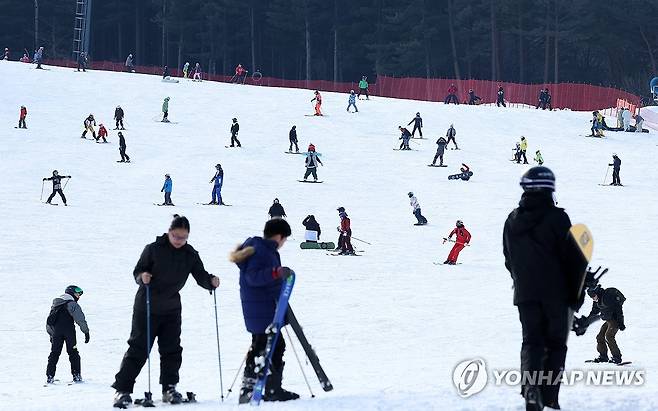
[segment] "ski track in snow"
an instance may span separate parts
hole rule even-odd
[[[110,410],[113,392],[110,386],[127,346],[135,290],[131,272],[144,246],[166,230],[174,211],[191,219],[190,243],[199,251],[208,271],[222,278],[218,294],[225,389],[230,383],[249,345],[240,307],[237,267],[227,261],[227,254],[247,237],[260,234],[273,198],[278,197],[285,208],[294,235],[281,251],[283,263],[299,273],[291,303],[336,390],[323,393],[309,365],[304,365],[317,398],[311,399],[289,346],[283,386],[303,396],[294,403],[261,405],[267,408],[299,410],[523,410],[519,387],[489,387],[472,398],[460,399],[452,384],[452,369],[461,360],[482,356],[490,369],[518,368],[521,331],[512,297],[512,282],[503,262],[501,239],[504,220],[520,199],[519,176],[529,167],[508,161],[521,134],[529,140],[529,160],[538,148],[557,177],[557,198],[575,223],[587,223],[596,239],[593,264],[611,267],[602,284],[619,288],[628,298],[624,308],[628,329],[616,336],[625,359],[648,371],[644,387],[563,386],[560,399],[563,409],[658,410],[658,385],[652,375],[658,364],[652,345],[658,336],[658,319],[648,314],[655,310],[655,228],[658,223],[654,134],[606,133],[605,141],[578,137],[588,131],[591,113],[455,105],[384,98],[358,101],[359,114],[346,113],[347,94],[323,93],[325,118],[310,117],[312,91],[202,82],[161,83],[159,76],[89,71],[85,73],[54,67],[48,71],[34,70],[32,65],[2,61],[0,67],[2,96],[0,153],[4,190],[0,200],[4,223],[0,262],[2,310],[0,332],[0,410]],[[237,408],[238,383],[227,401],[220,403],[212,297],[191,279],[182,292],[183,313],[181,391],[196,391],[200,403],[188,407],[200,410]],[[80,301],[91,330],[91,342],[85,345],[77,333],[85,384],[69,386],[69,362],[64,349],[58,364],[59,386],[43,388],[49,345],[44,323],[52,300],[70,283],[86,290]],[[346,206],[355,236],[373,243],[369,246],[353,240],[355,247],[366,251],[361,259],[327,257],[324,250],[301,250],[304,216],[314,214],[323,228],[322,241],[336,241],[337,206]],[[297,124],[300,149],[312,142],[323,155],[318,175],[324,184],[299,184],[304,172],[304,157],[286,155],[289,128]],[[48,207],[39,202],[39,182],[54,169],[72,177],[65,191],[70,207]],[[432,261],[444,261],[452,244],[440,244],[459,218],[473,234],[472,246],[461,252],[459,266],[435,266]],[[596,323],[583,338],[570,335],[567,369],[584,369],[583,360],[595,357]],[[412,152],[391,151],[399,145],[397,125],[405,125],[420,110],[427,140],[415,141]],[[427,168],[436,151],[434,142],[454,122],[460,151],[445,151],[445,168]],[[110,145],[88,144],[80,139],[83,119],[90,113],[108,128]],[[208,182],[218,161],[225,171],[223,198],[234,207],[203,207],[194,203],[210,201],[212,186]],[[120,164],[113,112],[117,104],[125,110],[127,152],[134,163]],[[600,187],[613,151],[622,158],[622,188]],[[406,192],[413,190],[430,225],[416,228]],[[173,177],[173,207],[157,207],[165,172]],[[239,118],[242,150],[226,150],[232,116]],[[469,182],[446,180],[464,161],[475,174]],[[165,96],[170,96],[169,117],[178,125],[155,122]],[[154,399],[160,399],[158,356],[154,346],[152,373]],[[27,130],[14,129],[20,105],[28,106]],[[146,391],[146,367],[136,382],[134,399]],[[45,182],[44,201],[52,186]],[[580,314],[590,310],[589,298]]]

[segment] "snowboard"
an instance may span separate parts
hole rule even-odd
[[[414,226],[423,226],[429,224],[427,223],[414,223]]]
[[[196,203],[197,205],[201,205],[218,206],[231,206],[233,205],[227,204],[221,204],[205,203]]]
[[[434,265],[450,265],[445,263],[439,262],[433,262]],[[460,262],[458,262],[454,265],[459,265],[463,264]]]
[[[331,250],[335,249],[335,244],[332,242],[312,242],[307,241],[300,243],[300,248],[303,249],[318,249]]]
[[[609,365],[622,366],[624,366],[632,364],[632,361],[626,361],[616,364],[617,363],[607,362],[603,363],[599,362],[598,363],[593,360],[585,360],[585,363],[592,363]]]
[[[175,206],[174,204],[170,204],[158,203],[153,203],[153,205],[160,206]]]
[[[448,167],[448,165],[437,165],[429,164],[426,166],[431,167]]]
[[[473,176],[473,172],[470,171],[466,173],[462,173],[451,175],[448,176],[448,180],[456,180],[461,179],[464,177],[465,177],[469,178]]]
[[[576,301],[581,305],[584,300],[584,294],[583,290],[585,282],[588,265],[592,258],[593,252],[594,241],[591,233],[585,224],[574,224],[569,230],[568,237],[578,251],[565,256],[579,266],[578,272],[571,277],[576,279],[572,287],[571,300]]]
[[[306,183],[321,183],[324,181],[318,181],[312,180],[314,181],[308,180],[298,180],[299,182]]]
[[[411,149],[405,150],[407,149],[402,150],[404,149],[398,149],[400,148],[396,149],[395,148],[392,150],[397,151],[419,151],[416,149]]]
[[[351,254],[341,254],[338,252],[333,253],[333,252],[331,253],[326,253],[327,255],[332,256],[344,256],[348,257],[351,256],[361,256],[361,254],[355,254],[357,253]]]
[[[124,161],[118,160],[115,162],[120,163],[131,163],[131,161]]]
[[[290,154],[295,154],[304,155],[307,153],[303,152],[296,152],[286,151],[283,153]]]

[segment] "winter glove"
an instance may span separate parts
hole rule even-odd
[[[579,336],[584,335],[587,329],[588,324],[587,321],[587,317],[583,316],[581,317],[575,317],[573,321],[572,327],[572,331],[574,331],[578,337]]]
[[[284,280],[291,276],[294,272],[288,267],[280,267],[273,271],[273,277],[276,279],[284,279]]]
[[[44,178],[43,177],[43,181],[46,181],[48,179]]]
[[[88,332],[84,334],[85,336],[85,344],[89,343],[90,339],[90,333]]]
[[[626,328],[624,323],[620,323],[622,324],[619,324],[619,329],[620,331],[624,331]]]

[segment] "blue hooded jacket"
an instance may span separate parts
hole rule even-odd
[[[168,192],[166,193],[171,193],[173,189],[173,183],[171,179],[172,178],[166,178],[162,189],[161,191]]]

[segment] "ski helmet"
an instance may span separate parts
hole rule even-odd
[[[53,170],[52,174],[54,175],[58,175],[58,170]]]
[[[617,157],[617,155],[618,154],[614,153],[612,155],[613,159],[615,157]]]
[[[308,148],[308,152],[309,151],[315,152],[315,146],[311,143]]]
[[[352,89],[351,91],[350,89],[350,93],[353,94],[356,92]]]
[[[417,111],[416,116],[420,116],[420,112],[418,112]]]
[[[413,192],[408,192],[408,196],[411,197],[414,195]]]
[[[549,168],[540,166],[530,168],[521,178],[520,184],[524,191],[536,191],[547,190],[551,192],[555,192],[555,176]]]
[[[595,287],[591,287],[587,289],[587,294],[591,297],[593,298],[594,296],[599,295],[603,290],[599,284],[598,283]]]
[[[219,168],[217,169],[221,168],[221,164],[217,163],[219,164],[216,164],[216,168]]]
[[[76,301],[78,300],[79,296],[83,294],[83,290],[79,287],[74,285],[68,285],[65,290],[65,294],[71,295]]]
[[[460,228],[464,226],[463,222],[461,220],[457,220],[456,222],[456,226]]]
[[[168,178],[171,176],[169,174],[165,174],[165,177]]]
[[[341,206],[342,207],[337,208],[337,211],[340,212],[345,212],[345,208]]]

